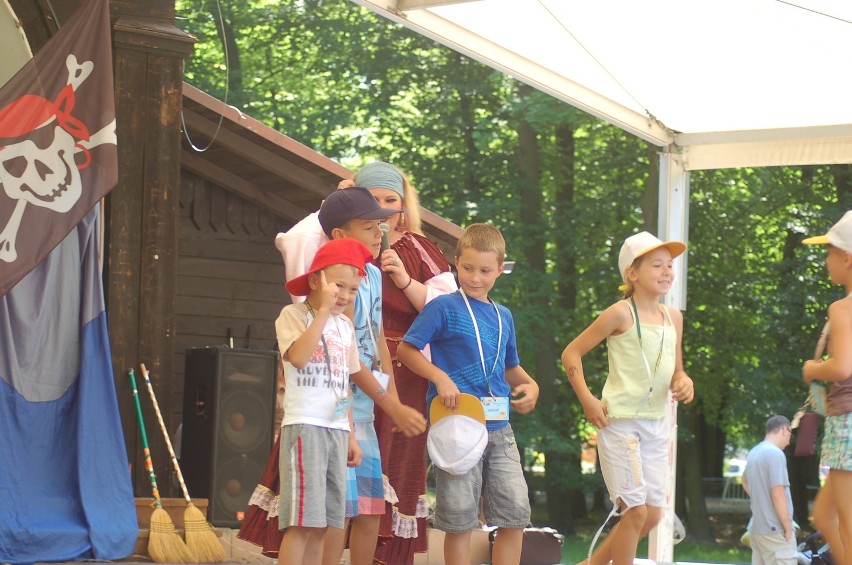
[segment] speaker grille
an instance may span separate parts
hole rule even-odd
[[[260,478],[272,446],[277,373],[277,355],[274,351],[234,350],[222,347],[187,349],[186,360],[181,464],[191,496],[208,498],[208,518],[213,525],[236,528],[240,527],[240,517],[247,509],[249,499]]]

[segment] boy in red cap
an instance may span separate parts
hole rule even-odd
[[[347,238],[330,242],[320,249],[313,261],[309,272],[288,282],[285,287],[292,295],[307,296],[305,302],[284,307],[276,322],[276,334],[284,363],[286,386],[284,417],[280,439],[280,485],[279,528],[285,530],[278,556],[294,563],[302,563],[305,557],[322,552],[323,537],[327,527],[342,528],[344,524],[347,466],[360,464],[361,452],[352,430],[349,375],[360,370],[360,361],[352,321],[342,313],[356,295],[368,261],[374,256],[361,242]]]

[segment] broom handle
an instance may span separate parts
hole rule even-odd
[[[145,458],[145,467],[148,473],[153,493],[154,501],[156,507],[162,508],[155,472],[154,471],[147,438],[136,382],[135,375],[132,368],[128,370],[128,375],[131,383],[133,396],[138,420]]]
[[[144,363],[140,363],[141,372],[145,380],[149,394],[151,398],[158,421],[162,432],[178,479],[187,503],[191,503],[191,501],[187,488],[168,433],[149,375]]]

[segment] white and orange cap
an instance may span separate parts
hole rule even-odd
[[[808,245],[829,244],[847,253],[852,253],[852,210],[846,212],[840,220],[832,226],[826,234],[805,239],[802,243]]]
[[[622,285],[618,288],[623,291],[627,289],[627,270],[634,262],[638,258],[652,251],[661,247],[666,247],[674,258],[680,255],[685,251],[687,246],[683,242],[675,241],[664,242],[647,231],[642,231],[627,238],[624,242],[620,250],[618,262],[619,271],[625,284]]]

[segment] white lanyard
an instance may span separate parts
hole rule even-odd
[[[495,361],[490,373],[486,369],[483,347],[477,322],[467,297],[460,288],[459,292],[463,299],[467,308],[473,324],[477,341],[481,363],[486,383],[490,392],[490,376],[496,368],[499,360],[499,354],[502,341],[502,332],[503,328],[502,319],[496,304],[489,300],[493,306],[497,315],[498,321],[498,334],[497,349],[495,355]]]
[[[635,315],[635,321],[640,347],[645,365],[649,383],[648,399],[649,401],[653,393],[654,378],[660,365],[664,343],[666,328],[666,319],[665,314],[663,320],[661,340],[659,352],[656,361],[653,374],[651,371],[650,365],[642,345],[641,327],[639,319],[638,310],[636,306],[635,299],[631,298],[632,308]]]
[[[366,302],[362,297],[360,291],[356,296],[356,300],[360,302],[365,316],[365,320],[370,340],[373,347],[373,364],[377,369],[381,370],[381,359],[372,325],[371,306],[364,303]],[[367,281],[367,285],[369,288],[369,281],[366,277],[364,280]]]

